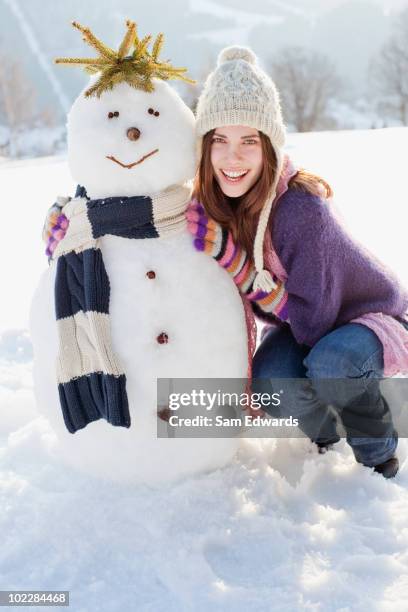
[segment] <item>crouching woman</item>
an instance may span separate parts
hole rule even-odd
[[[193,199],[186,214],[195,247],[216,259],[232,277],[242,295],[248,315],[249,337],[253,339],[253,314],[270,324],[253,358],[253,390],[273,392],[273,379],[292,379],[281,411],[298,418],[301,430],[323,450],[339,441],[335,419],[340,418],[356,460],[389,478],[398,472],[396,452],[398,438],[387,403],[380,391],[379,379],[401,372],[408,372],[408,325],[405,316],[408,306],[408,295],[393,274],[351,237],[333,212],[330,200],[333,191],[325,181],[303,170],[297,171],[283,151],[285,135],[278,94],[272,81],[260,68],[253,53],[248,48],[230,47],[221,52],[216,69],[209,75],[197,106],[197,124],[200,159]],[[276,408],[264,408],[276,417]]]

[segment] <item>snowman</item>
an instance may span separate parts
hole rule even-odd
[[[88,59],[61,58],[58,63],[83,64],[92,76],[90,84],[75,101],[68,115],[68,162],[73,179],[86,190],[78,197],[64,200],[63,212],[69,222],[65,235],[54,250],[48,269],[43,273],[32,302],[30,324],[34,350],[34,386],[39,411],[47,417],[56,435],[55,453],[65,461],[90,475],[122,482],[155,484],[226,466],[238,449],[237,437],[215,438],[157,437],[158,415],[157,379],[220,378],[245,379],[248,365],[247,335],[243,305],[233,282],[212,258],[194,250],[184,214],[191,197],[191,180],[195,171],[195,116],[166,81],[171,78],[185,79],[184,71],[158,59],[164,38],[160,34],[149,52],[150,36],[139,40],[134,22],[127,22],[126,34],[117,52],[100,42],[87,27],[73,24],[100,56]]]

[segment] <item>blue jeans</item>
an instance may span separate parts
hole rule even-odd
[[[254,355],[253,368],[253,391],[275,393],[272,384],[274,378],[295,378],[288,387],[289,393],[278,409],[273,406],[265,407],[265,411],[276,417],[277,409],[282,417],[291,415],[299,419],[299,427],[312,441],[334,443],[340,440],[336,429],[337,417],[341,418],[348,440],[357,461],[367,466],[374,466],[385,461],[394,455],[398,442],[398,435],[393,425],[389,407],[380,392],[379,379],[383,377],[383,347],[375,333],[362,324],[348,323],[323,336],[312,348],[297,343],[288,324],[270,328]],[[328,407],[335,408],[334,414]]]

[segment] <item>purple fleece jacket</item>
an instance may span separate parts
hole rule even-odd
[[[408,295],[394,274],[360,244],[353,239],[334,214],[330,202],[292,188],[287,191],[278,201],[272,228],[272,244],[288,275],[286,286],[288,294],[288,317],[292,331],[298,343],[312,346],[323,336],[335,328],[363,314],[379,312],[399,317],[408,309]]]

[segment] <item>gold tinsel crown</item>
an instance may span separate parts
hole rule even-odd
[[[99,57],[95,58],[55,58],[55,64],[83,65],[87,74],[95,74],[100,73],[98,80],[84,92],[86,97],[95,95],[99,98],[103,92],[111,89],[120,82],[127,82],[130,86],[150,92],[155,89],[151,78],[156,78],[164,80],[177,79],[194,84],[195,82],[185,76],[187,69],[173,67],[168,61],[164,62],[159,61],[159,57],[164,41],[163,33],[158,34],[154,42],[151,53],[148,49],[153,36],[148,35],[140,40],[137,34],[137,27],[135,22],[127,20],[126,25],[127,30],[117,52],[103,43],[87,28],[74,21],[72,25],[82,33],[84,41],[97,50]]]

